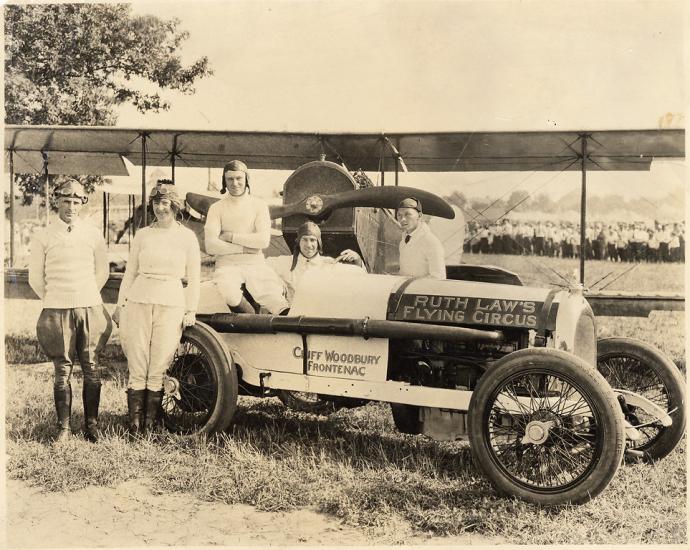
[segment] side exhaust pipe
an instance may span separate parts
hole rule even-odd
[[[347,336],[360,336],[364,338],[415,339],[427,339],[447,341],[502,341],[504,337],[501,331],[480,330],[461,327],[382,320],[374,320],[367,317],[362,319],[331,318],[302,316],[277,316],[265,314],[246,314],[221,313],[208,315],[197,315],[197,319],[221,333],[283,333],[316,334]]]

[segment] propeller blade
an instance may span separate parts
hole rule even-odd
[[[188,205],[196,211],[206,216],[211,205],[220,199],[216,197],[212,197],[200,194],[190,192],[186,194],[186,201]]]
[[[351,207],[371,207],[395,209],[404,198],[415,197],[421,202],[424,214],[450,219],[455,218],[455,213],[449,203],[435,194],[415,188],[398,186],[389,186],[387,187],[374,187],[348,191],[331,195],[325,195],[313,194],[296,203],[271,207],[270,214],[272,219],[297,215],[303,215],[315,217],[323,217],[335,209]]]

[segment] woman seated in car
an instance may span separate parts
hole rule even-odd
[[[292,257],[286,256],[267,258],[267,262],[279,275],[286,285],[286,293],[288,302],[292,303],[295,291],[302,277],[308,270],[334,267],[364,270],[362,258],[353,250],[345,250],[336,258],[323,255],[323,248],[320,229],[317,224],[307,221],[298,228],[295,247]]]

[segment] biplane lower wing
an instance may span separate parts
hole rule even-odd
[[[598,291],[584,294],[596,316],[647,317],[653,311],[683,311],[685,307],[685,296],[676,294],[646,294],[629,292],[609,291]]]

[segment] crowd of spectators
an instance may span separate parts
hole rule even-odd
[[[571,222],[531,221],[519,221],[506,219],[489,224],[469,221],[464,246],[464,252],[487,254],[503,254],[543,256],[567,258],[578,258],[581,254],[580,225]],[[621,222],[609,224],[593,222],[587,224],[584,255],[587,260],[605,260],[615,262],[684,262],[684,222],[670,223]]]

